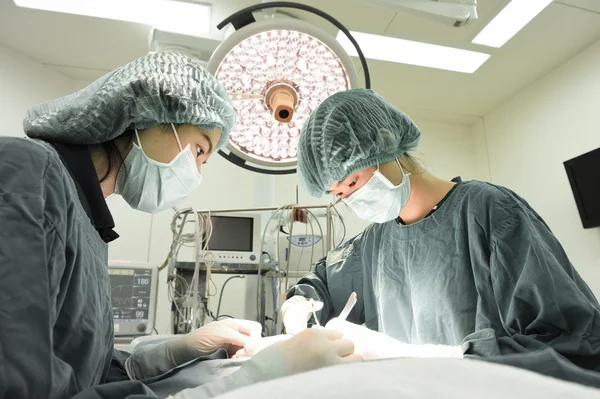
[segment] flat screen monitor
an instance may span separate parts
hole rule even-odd
[[[203,245],[208,244],[208,249],[214,256],[217,262],[238,263],[251,264],[258,263],[260,258],[261,228],[260,214],[224,214],[222,215],[211,215],[210,220],[212,225],[211,229],[206,228],[206,231],[212,231],[206,244],[207,235],[205,235]]]
[[[115,337],[122,336],[138,336],[151,334],[154,328],[156,312],[156,303],[158,291],[158,268],[149,264],[124,261],[111,261],[108,268],[111,287],[111,299]]]
[[[252,251],[253,239],[254,219],[250,217],[211,216],[212,230],[212,234],[208,243],[211,250],[224,251],[239,251],[243,252]]]
[[[600,227],[600,148],[572,159],[564,162],[564,164],[581,220],[584,228],[589,228]]]

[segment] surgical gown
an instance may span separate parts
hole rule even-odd
[[[321,325],[340,313],[352,291],[358,293],[358,302],[348,319],[384,333],[406,343],[462,345],[466,354],[490,357],[536,351],[549,355],[544,350],[549,348],[582,368],[600,371],[600,307],[592,292],[574,269],[559,242],[542,219],[524,200],[508,189],[483,182],[471,181],[458,184],[438,209],[426,218],[412,225],[401,225],[395,221],[372,225],[359,235],[331,253],[289,291],[287,296],[300,295],[325,302],[318,315]],[[518,359],[512,364],[519,365]]]
[[[174,374],[174,366],[158,343],[153,350],[134,352],[133,356],[113,349],[113,326],[108,269],[108,247],[92,224],[79,198],[77,185],[54,148],[46,142],[23,139],[0,137],[0,268],[2,275],[0,282],[0,398],[89,399],[156,398],[151,384]],[[210,382],[198,379],[206,384],[174,394],[176,399],[203,399],[261,380],[280,377],[284,368],[281,364],[267,365],[253,359],[242,366],[239,371]],[[130,380],[124,366],[127,359],[133,359],[135,370],[144,378],[143,382]],[[165,390],[165,382],[161,381],[161,391]]]

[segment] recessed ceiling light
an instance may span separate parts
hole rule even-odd
[[[473,43],[497,48],[501,47],[508,41],[553,1],[551,0],[513,0],[474,38]]]
[[[211,16],[211,6],[202,4],[168,0],[14,0],[15,4],[20,7],[101,18],[147,24],[162,30],[179,33],[198,36],[210,34]]]
[[[489,58],[489,54],[413,41],[371,34],[356,32],[351,32],[367,58],[386,61],[467,73],[473,73]],[[350,56],[357,56],[356,51],[348,39],[340,32],[336,38]]]

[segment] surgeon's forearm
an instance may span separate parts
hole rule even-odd
[[[327,265],[326,258],[323,258],[315,265],[314,270],[303,277],[298,281],[296,285],[289,289],[286,295],[290,298],[296,295],[302,296],[308,299],[323,302],[324,305],[322,309],[316,312],[320,324],[323,325],[333,317],[334,318],[332,301],[328,286],[326,268]],[[310,323],[313,325],[315,321],[311,315]]]
[[[283,357],[276,357],[272,355],[268,357],[255,357],[245,362],[240,369],[229,376],[224,377],[210,383],[195,388],[185,389],[167,399],[208,399],[242,387],[269,380],[284,377],[286,368]]]
[[[130,379],[135,380],[142,380],[159,376],[164,374],[180,366],[201,356],[201,355],[187,344],[186,335],[155,344],[149,344],[135,350],[125,363],[125,368]]]
[[[168,341],[164,342],[167,351],[167,355],[171,362],[177,366],[180,366],[193,360],[201,356],[207,355],[211,353],[199,353],[190,343],[190,336],[191,335],[187,334]]]

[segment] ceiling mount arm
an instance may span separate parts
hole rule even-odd
[[[461,0],[460,3],[443,3],[436,0],[354,0],[356,1],[404,13],[409,13],[446,23],[458,27],[463,26],[478,19],[477,8],[477,0]]]

